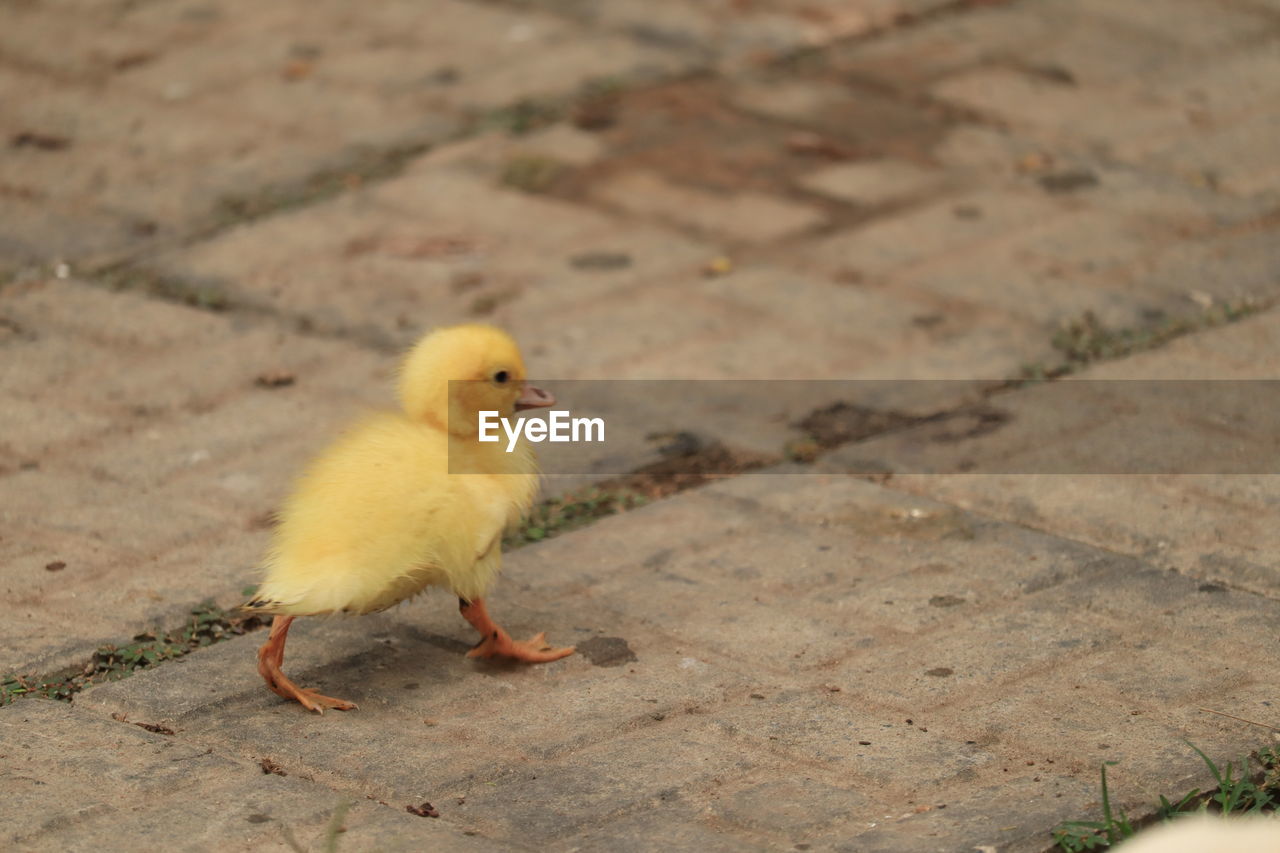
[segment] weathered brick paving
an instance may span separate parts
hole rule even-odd
[[[546,378],[1003,378],[1058,363],[1054,333],[1090,311],[1104,327],[1146,329],[1244,308],[1259,315],[1088,370],[1094,378],[1273,378],[1280,269],[1279,7],[1268,0],[723,2],[451,2],[407,3],[68,2],[3,4],[0,49],[0,634],[0,671],[51,671],[156,624],[171,625],[205,597],[229,605],[252,580],[272,511],[300,463],[362,406],[385,404],[396,351],[432,325],[480,318],[512,328]],[[311,844],[341,799],[355,799],[339,849],[617,849],[1042,850],[1057,820],[1090,817],[1099,763],[1112,759],[1113,793],[1130,806],[1208,782],[1183,737],[1225,761],[1259,744],[1258,730],[1198,711],[1205,705],[1274,724],[1275,664],[1248,650],[1276,627],[1275,477],[898,476],[881,485],[850,476],[868,459],[953,471],[959,459],[1040,459],[1090,425],[1036,423],[1034,387],[1003,395],[1009,426],[944,448],[908,430],[837,450],[803,475],[744,477],[687,493],[513,554],[493,605],[516,635],[535,624],[582,652],[540,668],[489,667],[462,658],[469,635],[450,602],[431,596],[376,618],[298,623],[290,671],[362,704],[359,712],[310,717],[262,689],[248,635],[58,704],[27,698],[0,710],[0,825],[16,849],[284,848],[282,827]],[[121,720],[167,725],[175,735],[147,732]],[[406,813],[429,800],[440,821]]]

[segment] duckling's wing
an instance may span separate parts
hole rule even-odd
[[[477,505],[471,539],[472,557],[468,564],[462,561],[451,570],[446,569],[451,590],[461,598],[470,601],[483,597],[501,568],[501,540],[509,520],[503,506],[492,502]]]

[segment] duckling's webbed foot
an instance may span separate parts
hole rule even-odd
[[[556,661],[575,652],[575,647],[553,647],[546,640],[545,633],[540,633],[526,641],[514,641],[509,634],[490,619],[482,599],[472,601],[460,600],[460,613],[482,636],[482,640],[467,653],[467,657],[480,657],[489,658],[501,656],[532,663]]]
[[[273,620],[268,641],[258,650],[259,672],[270,689],[283,698],[298,701],[305,709],[322,714],[325,708],[344,710],[356,709],[357,705],[347,701],[323,695],[312,689],[299,687],[282,673],[281,668],[288,629],[294,617],[277,615]]]

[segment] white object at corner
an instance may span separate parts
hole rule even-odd
[[[1186,817],[1139,832],[1130,840],[1117,846],[1118,853],[1280,853],[1280,819],[1273,817],[1239,817],[1197,816]]]

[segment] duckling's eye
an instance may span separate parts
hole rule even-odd
[[[498,370],[493,376],[494,383],[505,384],[509,378],[509,373],[505,370]]]

